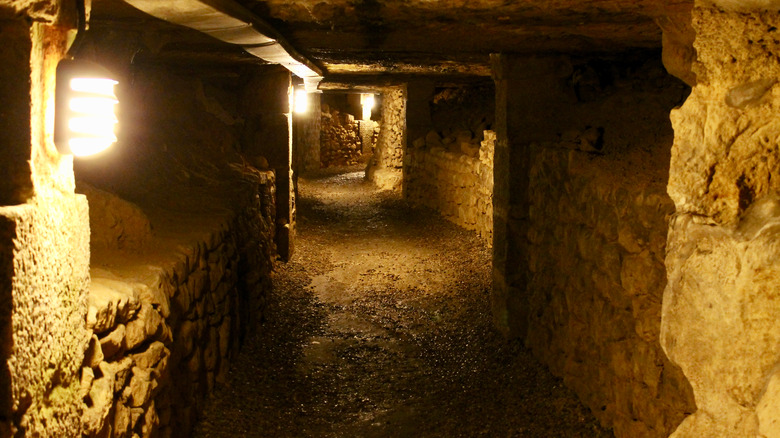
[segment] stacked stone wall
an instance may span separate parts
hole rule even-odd
[[[182,234],[159,225],[148,245],[158,249],[135,260],[132,256],[98,250],[97,254],[114,260],[109,266],[92,267],[92,288],[88,297],[87,329],[92,333],[81,374],[81,393],[84,398],[83,432],[85,437],[159,436],[164,437],[187,436],[192,429],[207,396],[225,376],[232,358],[249,326],[262,316],[263,298],[270,285],[268,276],[274,255],[273,236],[275,212],[273,172],[261,172],[262,177],[239,212],[217,216],[209,215]]]
[[[355,120],[353,115],[340,111],[327,105],[322,105],[321,121],[320,156],[322,167],[346,165],[355,165],[366,160],[376,146],[376,142],[379,132],[379,127],[377,123],[371,120],[365,121]]]
[[[495,133],[491,131],[484,131],[482,142],[466,141],[463,145],[464,149],[445,148],[437,132],[432,131],[426,138],[415,141],[413,147],[407,150],[405,170],[406,198],[412,203],[434,209],[447,219],[464,228],[475,231],[488,242],[492,243],[493,221],[493,158],[495,142]],[[450,145],[456,144],[455,138],[445,137],[444,142]]]
[[[673,204],[666,194],[664,182],[640,176],[632,177],[619,170],[625,167],[604,157],[580,151],[534,145],[532,149],[530,188],[531,201],[529,233],[529,333],[526,342],[542,360],[572,388],[605,424],[613,425],[617,437],[666,437],[691,408],[690,388],[680,370],[669,362],[659,345],[661,300],[666,280],[664,261],[667,222],[673,210]]]
[[[494,247],[503,251],[494,251],[494,313],[498,327],[523,337],[533,353],[578,394],[604,425],[612,428],[617,437],[667,437],[694,407],[691,387],[680,369],[666,358],[659,341],[663,290],[667,279],[664,264],[667,225],[675,208],[665,186],[673,134],[667,112],[686,98],[688,88],[664,72],[659,59],[648,58],[649,53],[633,53],[618,59],[575,60],[564,56],[541,59],[494,57],[498,65],[494,205],[495,216]]]

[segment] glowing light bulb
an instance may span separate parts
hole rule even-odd
[[[56,107],[54,141],[61,153],[82,156],[95,154],[107,148],[117,141],[115,130],[118,120],[116,114],[118,100],[115,94],[115,87],[118,82],[110,78],[110,73],[100,66],[84,61],[64,60],[57,66]]]
[[[298,89],[295,91],[294,112],[298,114],[305,114],[308,110],[308,93],[303,89]]]
[[[361,94],[362,114],[362,120],[370,120],[371,116],[372,110],[375,104],[375,99],[373,94]]]
[[[74,156],[86,156],[95,154],[104,150],[116,142],[115,127],[118,122],[115,112],[115,106],[118,102],[114,93],[114,87],[118,82],[111,79],[101,78],[73,78],[70,82],[70,87],[75,96],[70,99],[68,106],[72,112],[71,117],[68,121],[68,128],[71,134],[68,144]]]

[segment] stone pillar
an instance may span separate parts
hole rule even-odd
[[[12,10],[13,6],[0,7],[0,94],[0,172],[3,176],[0,186],[0,436],[80,436],[83,404],[80,392],[80,369],[87,344],[85,296],[89,283],[89,226],[86,197],[74,194],[74,179],[71,156],[60,156],[52,142],[55,72],[57,64],[67,50],[68,33],[75,25],[75,2],[35,1],[20,3],[22,10]]]
[[[684,105],[670,114],[675,132],[668,189],[677,211],[670,223],[666,260],[668,283],[663,299],[661,343],[670,359],[680,366],[694,389],[697,411],[682,423],[672,437],[780,437],[780,245],[780,107],[780,14],[776,3],[771,10],[742,9],[758,2],[724,0],[711,3],[697,0],[692,17],[697,58],[692,67],[697,83]]]
[[[243,107],[248,119],[244,151],[245,155],[266,157],[270,167],[276,171],[276,201],[277,222],[276,243],[278,253],[282,259],[287,260],[292,256],[295,230],[295,206],[292,161],[292,135],[293,131],[292,102],[293,91],[291,73],[282,67],[274,66],[270,68],[263,68],[251,78],[245,89]]]
[[[403,159],[406,140],[406,87],[388,88],[383,92],[381,106],[382,117],[380,125],[380,131],[375,152],[368,165],[366,172],[366,178],[380,188],[386,190],[397,190],[402,188],[403,168]]]
[[[294,134],[293,138],[294,144],[293,163],[297,181],[297,176],[308,171],[316,170],[321,167],[320,147],[321,125],[321,94],[315,93],[308,94],[308,111],[304,114],[296,114],[293,116],[294,122]]]
[[[492,54],[491,59],[496,90],[494,177],[493,210],[493,312],[496,326],[509,336],[525,336],[527,329],[527,300],[526,287],[529,278],[528,265],[528,242],[526,238],[528,228],[530,151],[531,143],[557,138],[557,127],[566,125],[565,117],[572,112],[563,110],[565,106],[573,104],[563,85],[572,70],[568,59],[555,57],[543,58],[523,58],[501,54]]]

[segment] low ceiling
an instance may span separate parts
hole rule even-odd
[[[579,53],[612,53],[634,48],[661,48],[661,32],[655,21],[665,16],[684,14],[691,10],[692,0],[348,0],[236,0],[282,34],[298,51],[325,69],[326,76],[407,74],[489,76],[489,54],[499,52],[522,53],[556,52]],[[154,56],[164,59],[213,62],[217,57],[226,62],[254,62],[241,49],[209,38],[195,31],[167,23],[144,14],[120,0],[93,0],[92,27],[99,29],[142,29],[146,39],[154,48]]]

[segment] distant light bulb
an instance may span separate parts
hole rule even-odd
[[[371,116],[372,110],[375,104],[375,99],[373,94],[361,94],[362,114],[362,120],[370,120]]]
[[[298,89],[295,91],[294,112],[298,114],[305,114],[308,110],[308,93],[303,89]]]

